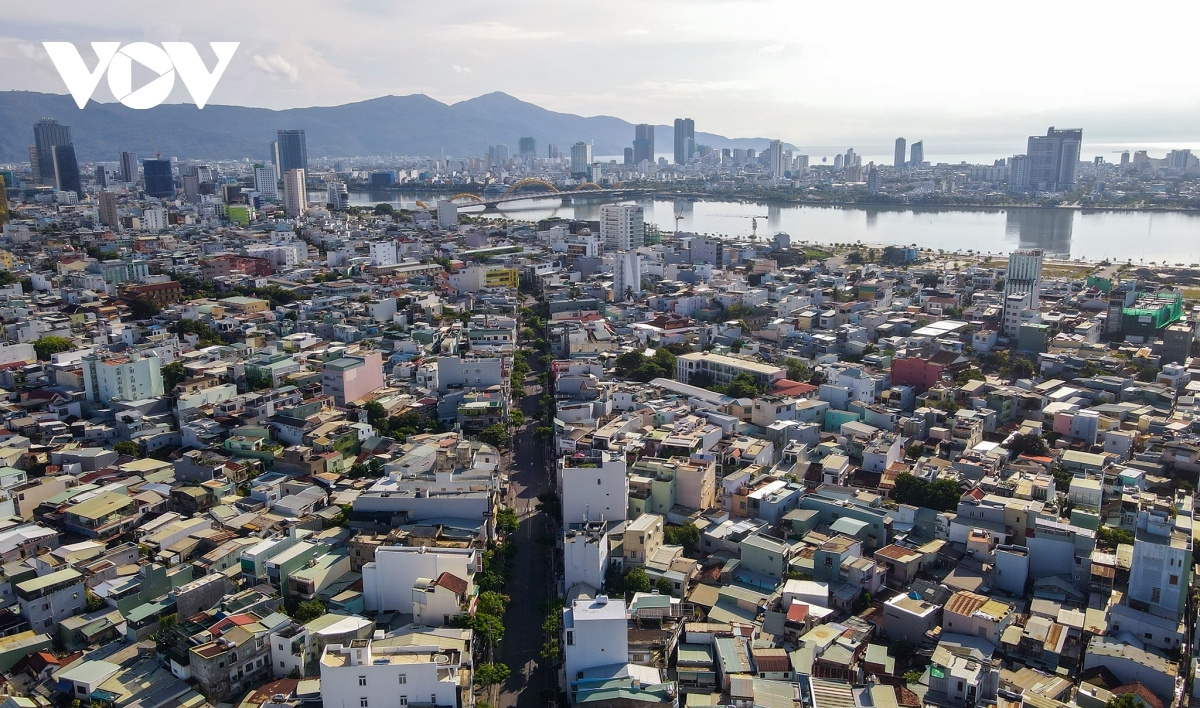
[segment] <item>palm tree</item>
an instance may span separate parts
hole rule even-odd
[[[624,295],[626,300],[630,301],[634,300],[635,295],[634,290],[631,285],[627,285],[625,289]]]

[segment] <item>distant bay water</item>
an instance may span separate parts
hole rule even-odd
[[[759,238],[786,231],[796,240],[822,244],[859,242],[875,245],[915,245],[925,248],[1004,254],[1018,249],[1041,248],[1059,258],[1144,262],[1200,263],[1200,212],[1023,208],[916,208],[856,206],[813,206],[761,202],[649,199],[628,200],[646,208],[646,221],[658,225],[663,232],[675,231],[675,216],[679,215],[679,231],[740,239],[752,235],[752,217],[758,217],[757,231]],[[480,213],[491,218],[533,221],[554,217],[596,220],[603,201],[561,205],[558,200],[524,200],[505,203],[502,209]],[[351,193],[351,205],[370,205],[386,201],[410,209],[419,198],[432,206],[438,195],[383,193]]]

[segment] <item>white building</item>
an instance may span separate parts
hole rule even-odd
[[[1028,306],[1032,309],[1037,309],[1039,302],[1038,290],[1040,286],[1044,253],[1042,249],[1032,249],[1027,251],[1015,251],[1010,254],[1008,268],[1004,285],[1004,296],[1007,302],[1008,297],[1017,293],[1029,293],[1031,298]]]
[[[591,521],[584,524],[576,523],[568,524],[564,532],[564,563],[565,587],[568,591],[577,585],[584,584],[596,591],[603,587],[604,576],[609,564],[609,535],[607,522]]]
[[[142,228],[148,231],[163,231],[167,226],[167,214],[166,210],[159,208],[151,208],[143,210],[142,223]]]
[[[345,184],[338,179],[327,184],[327,202],[333,210],[340,211],[344,211],[349,204],[349,196],[347,188]]]
[[[103,360],[92,354],[82,357],[82,372],[87,400],[105,402],[115,399],[124,400],[137,400],[158,397],[164,395],[163,383],[160,368],[160,359],[156,356],[141,356],[135,352],[128,357],[115,357]]]
[[[1151,614],[1176,619],[1182,616],[1191,582],[1192,564],[1192,545],[1190,533],[1176,529],[1169,509],[1163,504],[1151,509],[1139,511],[1131,565],[1128,597],[1131,604],[1142,604]]]
[[[255,188],[265,200],[274,201],[278,200],[278,173],[274,165],[268,164],[266,165],[255,165],[254,172]]]
[[[609,204],[601,206],[600,219],[600,236],[608,252],[633,250],[644,245],[644,211],[642,207],[634,205]]]
[[[579,175],[588,173],[592,160],[592,145],[584,142],[578,142],[571,148],[571,171],[573,175]]]
[[[602,594],[593,599],[577,599],[563,611],[564,645],[564,668],[567,681],[572,684],[580,678],[580,673],[588,669],[628,663],[628,633],[625,601],[618,599],[610,599]]]
[[[505,379],[501,357],[474,357],[470,358],[450,357],[440,357],[437,361],[437,377],[439,393],[445,394],[450,387],[458,387],[469,389],[484,389],[498,385],[503,385]]]
[[[449,200],[437,200],[437,216],[439,228],[452,228],[458,225],[458,218],[457,205],[453,202]]]
[[[371,262],[371,266],[387,266],[394,265],[400,262],[400,258],[398,255],[397,243],[393,240],[373,242],[369,243]]]
[[[474,575],[480,568],[482,558],[476,549],[410,547],[404,546],[381,546],[376,551],[375,560],[362,567],[364,600],[366,610],[373,612],[391,611],[406,614],[414,614],[414,588],[419,578],[436,579],[448,573],[464,581],[469,585],[473,583]]]
[[[16,584],[16,594],[22,617],[34,632],[53,634],[58,623],[67,618],[84,613],[86,604],[84,576],[72,567],[45,575]]]
[[[283,180],[285,213],[287,217],[292,218],[300,216],[307,207],[306,175],[303,169],[298,168],[286,171]]]
[[[564,523],[571,524],[589,521],[620,521],[627,519],[629,488],[625,459],[602,451],[585,457],[564,457],[559,467],[559,483]]]
[[[640,254],[632,250],[619,252],[614,255],[613,274],[613,301],[618,302],[627,299],[630,293],[635,297],[641,294],[641,259]]]
[[[374,647],[370,639],[357,639],[348,645],[332,644],[325,647],[320,660],[321,691],[324,708],[405,708],[409,705],[459,707],[460,673],[463,663],[458,651],[425,645]],[[469,695],[471,678],[468,673],[464,688]]]

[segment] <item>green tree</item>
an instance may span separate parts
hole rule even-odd
[[[675,545],[682,546],[687,550],[694,550],[700,541],[700,533],[698,528],[690,523],[682,525],[673,525],[669,524],[664,527],[664,541],[669,545]]]
[[[755,398],[759,396],[764,392],[765,388],[759,385],[751,375],[745,372],[741,372],[734,377],[732,381],[721,388],[724,393],[735,398]]]
[[[506,664],[500,663],[484,663],[476,666],[474,670],[474,680],[476,684],[482,687],[487,687],[503,683],[510,677],[510,669]]]
[[[1139,708],[1139,701],[1136,695],[1132,693],[1126,693],[1118,697],[1116,695],[1107,702],[1105,708]]]
[[[122,441],[114,444],[112,449],[117,453],[134,457],[138,457],[140,454],[140,447],[136,442],[130,441]]]
[[[906,455],[908,458],[915,459],[919,458],[924,452],[924,443],[921,441],[916,441],[906,446]]]
[[[1022,357],[1010,357],[1008,369],[1008,376],[1013,379],[1030,378],[1035,375],[1035,369],[1034,365],[1029,359]]]
[[[85,595],[85,608],[88,613],[95,612],[107,606],[107,604],[105,600],[91,591],[93,590],[87,589]]]
[[[395,208],[389,203],[380,203],[375,205],[373,212],[374,215],[379,216],[394,216],[395,212]]]
[[[972,367],[959,372],[955,377],[955,384],[961,386],[972,380],[986,380],[985,375],[979,370]]]
[[[651,588],[651,584],[648,576],[645,570],[640,567],[634,567],[624,575],[624,589],[627,595],[629,595],[640,592],[645,593],[650,592]]]
[[[476,608],[476,614],[481,613],[498,617],[502,617],[510,598],[506,595],[495,591],[486,591],[480,593]]]
[[[783,365],[787,368],[787,379],[799,382],[806,382],[811,378],[812,373],[808,366],[796,358],[786,358]]]
[[[127,301],[132,317],[137,320],[141,320],[148,319],[161,312],[161,308],[153,301],[145,297],[135,297]]]
[[[34,342],[34,346],[35,352],[39,360],[48,361],[53,354],[74,350],[75,346],[70,340],[63,337],[49,335],[40,338]]]
[[[519,428],[525,423],[525,417],[522,411],[513,409],[509,415],[509,423],[514,427]]]
[[[507,507],[502,507],[497,511],[496,522],[496,526],[498,530],[506,534],[511,534],[516,533],[519,527],[518,518],[514,509]]]
[[[187,376],[187,372],[181,361],[175,361],[159,369],[163,379],[164,390],[169,393],[179,384],[186,380]]]
[[[387,412],[381,403],[377,401],[371,401],[363,405],[363,409],[367,412],[369,424],[382,431],[386,428],[387,416]]]
[[[931,483],[917,477],[909,473],[903,473],[897,476],[891,498],[899,504],[906,504],[933,509],[937,511],[950,511],[956,508],[961,494],[955,481],[951,479],[939,479]]]
[[[494,424],[485,428],[479,435],[479,440],[496,448],[501,449],[507,446],[508,437],[507,432],[504,426],[500,424]]]
[[[671,595],[673,587],[670,580],[664,576],[658,579],[655,584],[655,588],[660,595]]]
[[[1045,456],[1049,454],[1049,449],[1045,440],[1039,435],[1032,433],[1014,435],[1007,448],[1015,455],[1041,456]]]
[[[300,623],[307,623],[325,614],[326,610],[325,606],[318,600],[309,600],[298,603],[293,618]]]
[[[1120,544],[1133,545],[1135,540],[1133,534],[1124,528],[1107,526],[1101,526],[1097,529],[1096,536],[1097,545],[1107,550],[1114,550]]]

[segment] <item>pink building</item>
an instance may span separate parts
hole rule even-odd
[[[377,351],[369,351],[360,356],[347,356],[325,363],[322,370],[322,392],[333,397],[336,405],[342,407],[365,396],[365,395],[383,387],[383,375],[381,354]]]

